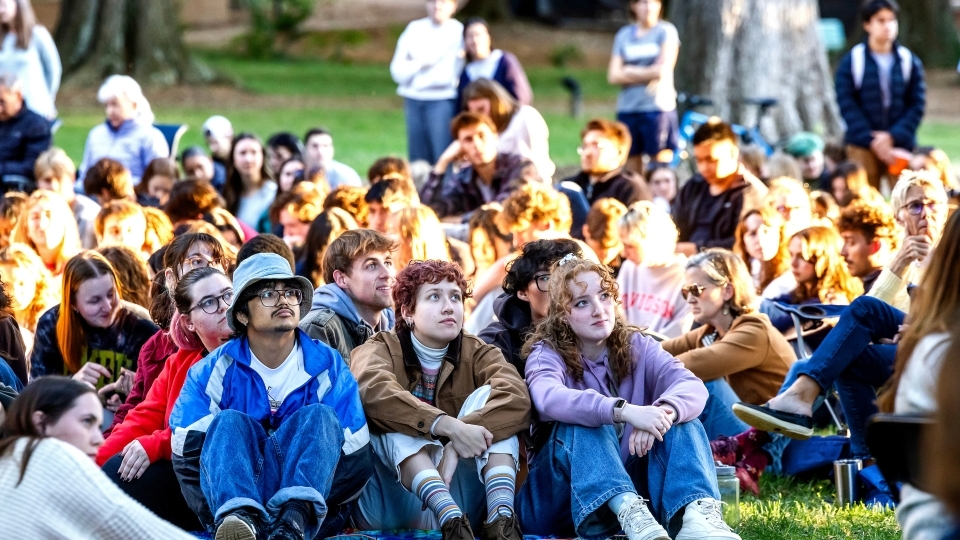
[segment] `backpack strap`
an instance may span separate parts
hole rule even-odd
[[[898,46],[897,51],[900,58],[901,69],[904,83],[906,87],[909,83],[912,71],[912,53],[905,46]]]
[[[865,68],[865,62],[866,48],[865,44],[861,43],[854,46],[851,50],[851,68],[855,89],[860,90],[863,80]]]

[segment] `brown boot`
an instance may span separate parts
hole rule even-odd
[[[441,526],[442,540],[475,540],[475,537],[466,514],[461,517],[453,518],[447,521]]]
[[[500,515],[492,522],[483,524],[480,538],[483,540],[523,540],[523,535],[521,531],[515,515],[505,516]]]

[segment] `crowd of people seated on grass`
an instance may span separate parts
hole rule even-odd
[[[869,417],[878,410],[936,418],[924,463],[955,472],[960,291],[960,221],[948,202],[957,185],[944,152],[916,144],[925,91],[922,64],[896,40],[896,2],[868,0],[861,7],[866,39],[841,60],[835,84],[847,131],[843,142],[797,133],[770,158],[738,140],[731,125],[715,117],[697,128],[689,149],[692,178],[677,169],[677,115],[673,71],[681,41],[656,0],[630,0],[632,23],[616,34],[609,69],[609,82],[620,87],[615,119],[585,120],[577,147],[552,150],[580,158],[578,167],[559,168],[550,157],[549,132],[517,56],[494,47],[486,21],[455,21],[456,0],[427,0],[427,17],[411,23],[400,37],[390,69],[404,103],[409,157],[382,156],[362,175],[335,158],[335,134],[325,128],[257,135],[217,114],[201,127],[208,147],[190,147],[175,156],[155,121],[144,89],[130,76],[112,75],[97,92],[106,120],[91,128],[82,156],[51,146],[60,57],[26,0],[0,0],[0,182],[0,508],[18,518],[0,520],[1,537],[184,538],[205,531],[218,540],[324,539],[349,530],[428,529],[449,540],[521,540],[524,535],[642,540],[740,539],[723,517],[715,462],[732,465],[743,489],[759,495],[763,474],[789,474],[786,455],[817,433],[819,407],[829,399],[851,433],[835,457],[872,458],[865,434]],[[953,533],[960,507],[955,473],[900,489],[897,519],[907,539],[939,539]]]

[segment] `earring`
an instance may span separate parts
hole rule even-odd
[[[729,315],[730,313],[730,309],[728,305],[726,304],[724,304],[723,311],[723,315]]]

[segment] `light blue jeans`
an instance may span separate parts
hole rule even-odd
[[[705,383],[708,393],[708,398],[703,411],[698,418],[703,425],[709,440],[714,440],[722,435],[731,437],[748,430],[750,426],[735,416],[732,411],[732,405],[741,401],[736,393],[725,379],[721,378]]]
[[[407,131],[408,153],[410,162],[425,160],[433,166],[452,141],[452,137],[450,125],[459,108],[456,99],[446,100],[426,101],[404,98],[404,112]]]
[[[578,536],[586,540],[599,540],[612,536],[620,530],[619,522],[606,503],[618,494],[634,492],[649,499],[654,517],[672,533],[679,531],[681,511],[687,504],[702,498],[719,498],[714,465],[706,433],[698,420],[675,425],[667,432],[663,442],[655,442],[650,452],[642,458],[630,457],[624,466],[620,453],[620,442],[612,425],[597,428],[555,423],[549,440],[531,460],[527,479],[517,494],[515,507],[525,534],[567,537]]]

